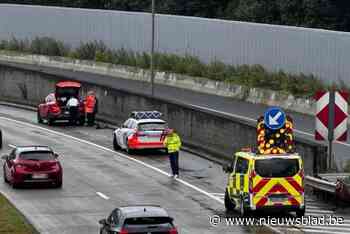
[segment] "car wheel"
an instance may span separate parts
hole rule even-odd
[[[228,192],[226,189],[225,196],[225,200],[224,198],[225,206],[226,210],[229,211],[233,211],[235,209],[235,205],[231,200],[229,196]]]
[[[49,118],[48,121],[48,125],[51,126],[53,125],[54,121],[54,119]]]
[[[58,189],[62,188],[63,184],[63,182],[61,181],[55,183],[55,188],[59,188]]]
[[[133,155],[135,152],[135,150],[129,148],[129,146],[127,146],[126,150],[129,155]]]
[[[2,149],[2,143],[3,145],[2,138],[2,131],[0,129],[0,149]]]
[[[43,123],[43,119],[41,118],[39,110],[37,112],[37,121],[40,125],[41,124]]]
[[[11,182],[11,185],[13,189],[15,189],[19,188],[19,184],[14,182]]]
[[[113,141],[113,147],[115,151],[117,151],[121,149],[121,148],[118,143],[115,135],[114,134]]]
[[[0,129],[0,150],[2,147],[3,142],[2,139],[2,131]]]
[[[241,217],[248,216],[250,212],[249,208],[244,207],[244,204],[243,197],[239,200],[241,200],[240,203],[240,213]]]
[[[3,169],[3,178],[5,183],[8,183],[9,182],[6,176],[5,169]]]
[[[300,209],[296,211],[296,216],[299,218],[303,217],[304,215],[305,217],[305,208],[301,209]]]

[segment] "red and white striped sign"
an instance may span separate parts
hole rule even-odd
[[[328,138],[329,131],[333,131],[334,137],[332,138],[336,141],[341,141],[343,142],[347,140],[347,129],[348,107],[348,103],[347,101],[348,97],[348,93],[344,92],[340,92],[336,91],[335,94],[334,117],[334,129],[329,129],[329,116],[330,93],[325,91],[320,91],[316,93],[315,98],[317,102],[316,107],[316,119],[315,140],[327,140]]]

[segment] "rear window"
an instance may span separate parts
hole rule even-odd
[[[53,153],[49,151],[45,151],[41,152],[25,152],[21,153],[19,157],[24,160],[33,160],[37,161],[48,160],[54,160],[55,158]]]
[[[271,159],[255,160],[255,169],[256,173],[262,177],[290,177],[295,175],[299,170],[299,163],[298,159],[282,159],[275,158]]]
[[[155,130],[153,131],[159,130],[163,130],[167,127],[166,123],[141,123],[138,125],[138,129],[141,131],[150,131]]]
[[[135,218],[127,218],[125,221],[124,225],[165,225],[163,224],[167,225],[167,224],[171,225],[172,221],[173,220],[169,217],[139,217]]]
[[[63,88],[56,88],[56,93],[58,97],[69,97],[73,96],[77,97],[79,93],[79,88],[70,87],[67,87]]]

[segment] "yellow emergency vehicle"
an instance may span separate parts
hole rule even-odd
[[[303,162],[301,158],[298,154],[282,155],[257,155],[251,152],[237,152],[231,164],[223,168],[229,175],[225,195],[225,206],[228,211],[238,209],[243,216],[252,211],[266,209],[272,209],[282,211],[295,211],[298,217],[303,216],[305,212],[304,189],[304,177]]]
[[[292,119],[288,118],[283,128],[272,131],[264,129],[262,118],[259,118],[257,127],[258,133],[258,149],[255,153],[248,149],[235,153],[230,164],[223,167],[225,172],[229,174],[225,195],[225,206],[228,211],[236,209],[239,210],[242,216],[256,210],[264,210],[268,209],[277,210],[282,212],[289,211],[295,212],[298,217],[304,216],[305,212],[304,187],[304,174],[303,161],[300,155],[294,152],[292,125]]]

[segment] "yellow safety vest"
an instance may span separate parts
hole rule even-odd
[[[166,148],[167,148],[169,154],[170,153],[176,152],[180,150],[182,144],[181,143],[180,137],[175,133],[172,134],[167,136],[166,137],[163,143]]]

